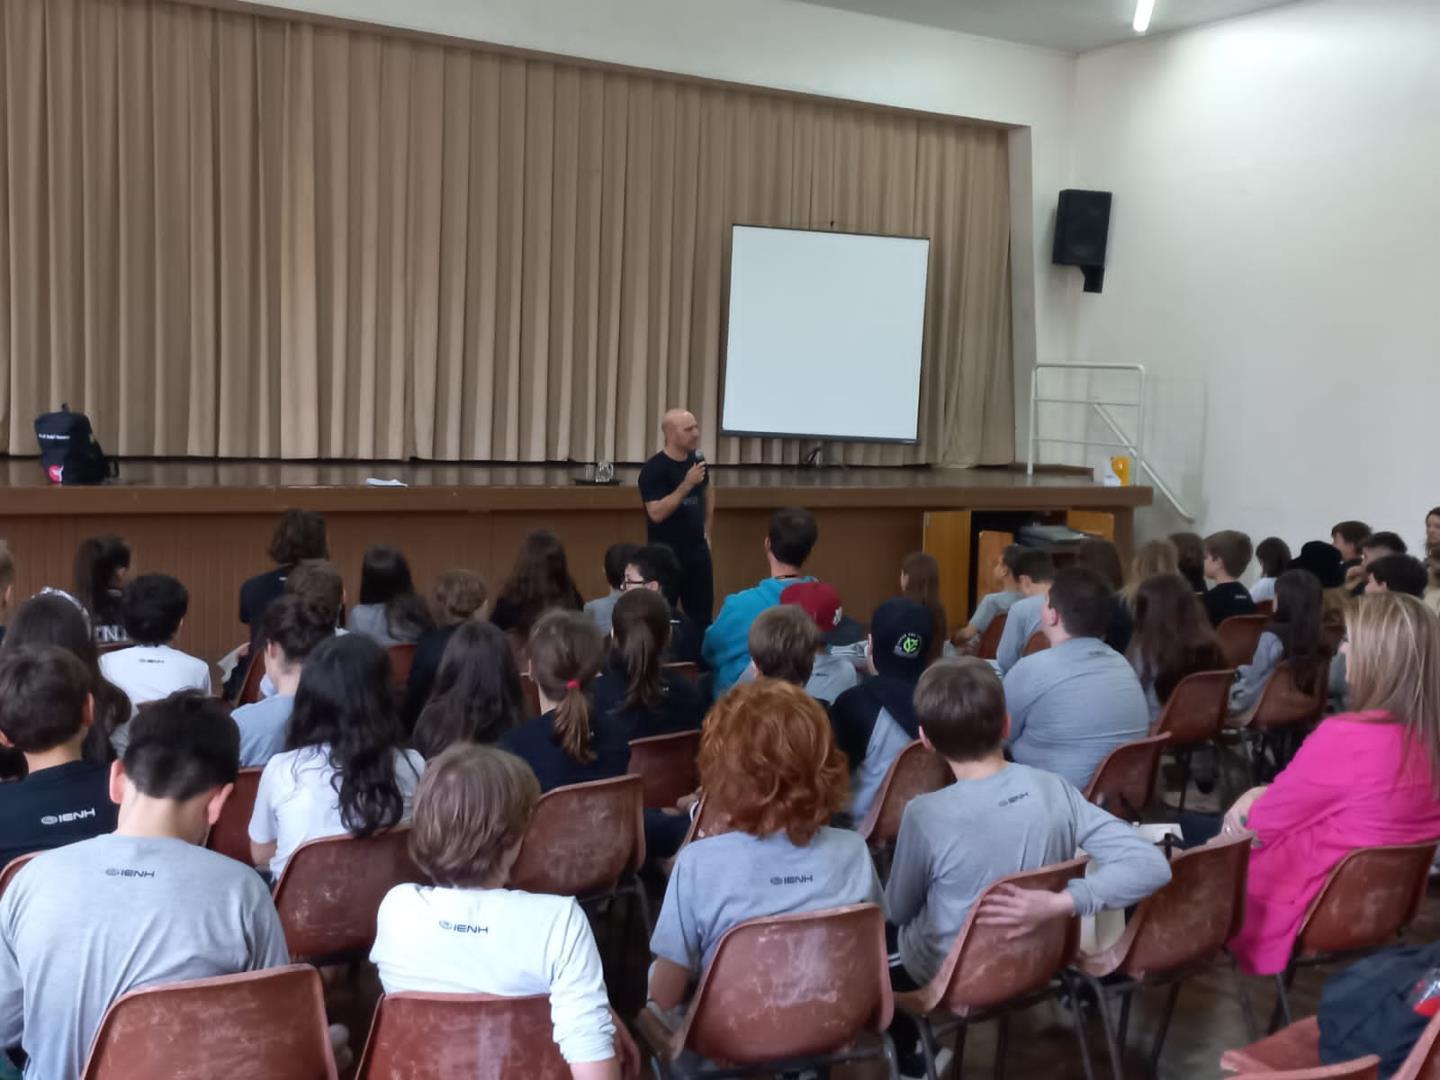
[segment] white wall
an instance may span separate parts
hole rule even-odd
[[[787,0],[360,0],[286,0],[278,6],[577,57],[1017,125],[1011,141],[1017,414],[1017,445],[1023,448],[1025,412],[1021,402],[1034,358],[1063,354],[1068,338],[1065,292],[1071,274],[1048,265],[1056,192],[1065,185],[1071,158],[1069,134],[1075,58],[1066,54]]]
[[[1297,542],[1323,536],[1337,519],[1355,517],[1418,541],[1425,511],[1440,501],[1440,485],[1430,432],[1440,401],[1440,8],[1435,0],[1313,0],[1183,34],[1089,53],[1077,61],[1073,185],[1114,191],[1106,285],[1100,296],[1064,289],[1073,328],[1070,360],[1146,363],[1155,379],[1148,440],[1160,465],[1199,514],[1199,531],[1229,527]],[[1153,510],[1142,516],[1141,532],[1164,532],[1178,523]]]

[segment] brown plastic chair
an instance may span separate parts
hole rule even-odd
[[[1027,641],[1023,651],[1022,656],[1029,656],[1041,651],[1050,648],[1050,643],[1043,633],[1036,631]]]
[[[700,668],[695,662],[687,661],[678,661],[663,665],[665,671],[670,671],[682,676],[692,682],[700,682]]]
[[[1100,764],[1084,792],[1085,799],[1127,821],[1139,822],[1153,797],[1162,753],[1170,741],[1170,734],[1158,734],[1124,744],[1111,751]]]
[[[1327,700],[1328,686],[1323,672],[1316,675],[1314,689],[1308,694],[1297,686],[1293,664],[1287,660],[1279,663],[1266,681],[1248,724],[1241,732],[1242,747],[1251,773],[1252,783],[1260,784],[1267,748],[1274,757],[1274,766],[1277,772],[1293,753],[1308,729],[1321,720]]]
[[[1180,680],[1173,689],[1152,729],[1152,734],[1168,733],[1172,737],[1168,748],[1181,766],[1179,810],[1184,810],[1191,769],[1191,755],[1196,748],[1213,744],[1219,753],[1218,742],[1227,713],[1229,691],[1234,682],[1235,672],[1232,668],[1212,671],[1195,672]]]
[[[1277,1072],[1244,1073],[1233,1080],[1378,1080],[1379,1074],[1378,1068],[1380,1059],[1373,1054],[1354,1061],[1333,1066]]]
[[[408,882],[426,883],[426,877],[413,862],[408,852],[409,826],[400,826],[361,839],[347,834],[306,841],[291,855],[274,890],[274,899],[292,958],[298,962],[322,964],[364,957],[374,943],[378,905],[392,887]]]
[[[237,775],[232,793],[223,807],[219,818],[210,830],[205,844],[207,848],[249,865],[252,861],[248,827],[254,808],[262,768],[243,768]]]
[[[976,916],[992,892],[1006,885],[1057,892],[1083,875],[1086,859],[1073,860],[1008,876],[991,884],[974,905],[938,974],[920,990],[896,993],[896,1004],[918,1019],[928,1076],[934,1077],[937,1040],[951,1030],[957,1031],[952,1070],[960,1076],[967,1030],[971,1024],[995,1018],[1000,1023],[996,1054],[997,1074],[1007,1056],[1008,1014],[1053,997],[1062,986],[1065,972],[1075,959],[1079,934],[1079,918],[1048,920],[1019,937],[1010,937],[1007,929],[979,925]],[[1070,1012],[1087,1077],[1091,1074],[1090,1057],[1079,1009]]]
[[[1299,930],[1285,971],[1275,975],[1277,999],[1269,1030],[1273,1032],[1292,1022],[1288,993],[1298,969],[1358,957],[1394,943],[1416,917],[1426,894],[1430,868],[1435,858],[1437,840],[1423,843],[1359,848],[1348,853],[1329,873],[1324,884],[1310,905]]]
[[[249,659],[244,678],[234,703],[237,707],[258,702],[261,698],[261,683],[265,673],[263,642],[256,642],[259,647],[254,656]]]
[[[660,1077],[721,1077],[788,1072],[865,1059],[885,1059],[891,1077],[899,1076],[894,1050],[887,1032],[893,1011],[882,911],[874,903],[748,920],[731,927],[722,937],[683,1017],[651,1005],[636,1018],[637,1032],[652,1052]],[[697,1064],[687,1050],[703,1060]]]
[[[2,896],[20,870],[40,852],[32,852],[17,857],[11,860],[0,869],[0,896]]]
[[[266,970],[148,987],[124,994],[109,1006],[92,1044],[83,1080],[197,1080],[215,1077],[273,1077],[288,1080],[333,1080],[337,1077],[318,972],[309,966],[293,965]]]
[[[903,748],[893,761],[863,822],[856,829],[871,847],[885,850],[892,846],[897,838],[904,809],[914,797],[936,791],[954,782],[954,775],[943,758],[917,740]]]
[[[1146,987],[1169,985],[1169,994],[1151,1048],[1147,1075],[1156,1076],[1165,1038],[1184,981],[1222,958],[1229,959],[1224,946],[1240,929],[1244,918],[1249,855],[1253,834],[1247,832],[1181,852],[1171,860],[1171,882],[1137,906],[1119,939],[1104,951],[1079,958],[1074,969],[1090,987],[1099,1004],[1114,1078],[1124,1080],[1123,1055],[1133,994]],[[1118,1025],[1110,1007],[1114,998],[1120,998]],[[1229,961],[1240,988],[1238,970]]]
[[[995,616],[985,630],[980,635],[975,654],[981,659],[992,660],[997,658],[999,646],[1008,618],[1004,612]]]
[[[407,686],[414,661],[417,644],[410,643],[391,645],[387,649],[391,672],[392,683],[395,687],[403,689]]]
[[[1254,614],[1232,616],[1221,621],[1216,629],[1226,661],[1232,668],[1252,662],[1261,634],[1272,619],[1269,615]]]
[[[1320,1033],[1317,1018],[1309,1017],[1284,1028],[1280,1031],[1241,1049],[1228,1051],[1221,1056],[1222,1069],[1248,1074],[1321,1068],[1319,1048]],[[1440,1076],[1440,1016],[1431,1019],[1399,1069],[1392,1074],[1392,1080],[1437,1080]]]
[[[1264,600],[1255,602],[1255,613],[1259,615],[1271,616],[1274,612],[1275,604],[1274,600]]]
[[[728,815],[715,804],[712,800],[702,796],[692,815],[691,823],[683,843],[687,844],[695,840],[702,839],[732,831]]]
[[[697,730],[630,740],[629,772],[640,777],[643,783],[645,808],[673,808],[681,798],[694,792],[698,785],[697,762],[701,733]]]

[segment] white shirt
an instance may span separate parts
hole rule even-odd
[[[276,843],[276,851],[269,865],[277,881],[293,851],[307,840],[345,834],[347,830],[341,818],[337,786],[333,781],[335,771],[329,762],[329,745],[279,753],[270,759],[262,771],[248,833],[255,844]],[[396,749],[396,779],[403,798],[402,823],[410,818],[414,794],[425,765],[423,757],[417,751]]]
[[[567,1063],[577,1064],[614,1058],[614,1033],[601,963],[590,925],[575,899],[506,889],[468,889],[401,884],[391,889],[378,908],[376,938],[369,958],[377,965],[384,992],[484,993],[509,997],[549,994],[554,1039]]]
[[[177,691],[195,689],[207,694],[211,693],[210,667],[207,662],[179,651],[168,645],[137,645],[101,655],[99,661],[102,674],[126,693],[135,709],[142,704],[162,699]]]
[[[1261,577],[1249,589],[1252,600],[1256,603],[1275,600],[1275,578],[1269,577]]]

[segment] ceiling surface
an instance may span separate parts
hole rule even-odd
[[[1131,26],[1135,5],[1134,0],[805,0],[807,2],[983,36],[1042,46],[1074,54],[1138,38]],[[1157,0],[1148,36],[1180,30],[1285,4],[1293,0]]]

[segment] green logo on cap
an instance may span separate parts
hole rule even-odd
[[[895,650],[896,655],[906,659],[914,659],[920,654],[922,643],[921,636],[913,632],[906,632],[898,639]]]

